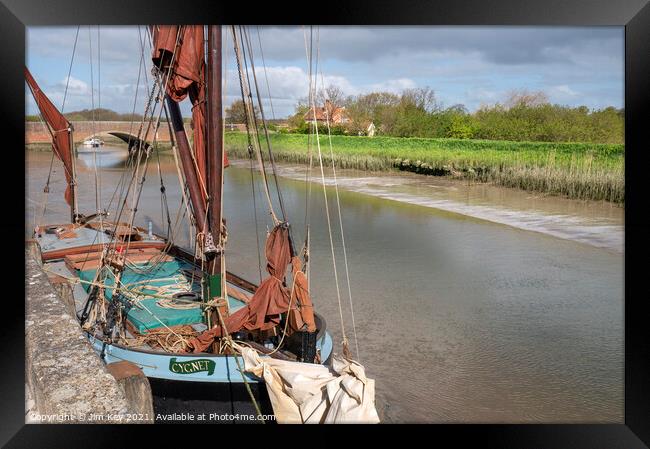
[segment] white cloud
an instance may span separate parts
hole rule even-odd
[[[429,86],[448,104],[464,103],[471,110],[480,104],[501,101],[508,89],[544,90],[554,102],[572,105],[586,104],[592,107],[623,106],[623,29],[619,27],[456,27],[420,26],[380,27],[353,26],[343,27],[321,26],[314,28],[314,45],[319,42],[319,68],[325,73],[324,80],[318,79],[318,86],[337,85],[348,96],[375,90],[398,92],[406,88]],[[133,107],[141,55],[140,38],[145,37],[145,27],[101,27],[101,71],[98,63],[97,27],[81,26],[65,110],[91,108],[90,81],[90,44],[92,40],[93,68],[95,93],[99,93],[97,79],[101,72],[101,106],[128,113]],[[296,101],[308,95],[309,83],[305,50],[304,31],[309,36],[310,28],[292,27],[261,27],[261,38],[274,107],[277,117],[292,113]],[[27,31],[27,64],[41,86],[57,105],[61,104],[64,89],[59,81],[67,75],[77,28],[73,27],[29,27]],[[241,97],[232,49],[232,38],[225,40],[228,74],[225,105]],[[259,85],[264,98],[268,95],[255,27],[250,27]],[[136,112],[141,112],[147,95],[142,88],[145,76],[142,72]],[[150,50],[146,42],[144,58],[150,83]]]
[[[296,66],[274,66],[270,67],[266,67],[266,74],[263,68],[256,68],[259,88],[263,97],[268,97],[268,91],[270,90],[271,96],[273,100],[296,100],[307,97],[309,93],[309,76],[304,69]],[[348,79],[342,76],[319,74],[316,84],[317,90],[325,86],[334,85],[339,87],[346,94],[355,94],[360,90],[351,84]],[[233,70],[228,71],[226,90],[228,95],[234,98],[239,98],[240,92],[240,86],[237,72]],[[266,81],[268,79],[269,88],[267,90]],[[254,86],[252,79],[250,83]]]
[[[575,97],[579,95],[579,93],[575,91],[565,84],[562,85],[550,86],[547,93],[553,97],[560,98],[565,98],[563,99]]]
[[[406,89],[414,88],[417,87],[417,83],[411,79],[407,78],[401,78],[397,79],[393,79],[369,85],[364,91],[383,91],[395,93],[399,93]]]
[[[67,91],[68,95],[90,95],[91,91],[90,86],[85,82],[79,79],[70,76],[60,81],[57,86],[59,88],[65,90],[67,84]]]
[[[498,99],[503,98],[504,92],[484,88],[480,87],[466,91],[466,98],[472,103],[477,103],[481,105],[490,104],[495,103]]]

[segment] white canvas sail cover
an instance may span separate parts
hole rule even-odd
[[[379,419],[375,406],[375,381],[365,376],[364,367],[356,362],[346,360],[339,356],[334,356],[331,368],[318,364],[303,363],[280,360],[269,357],[260,357],[257,352],[250,348],[243,348],[242,353],[246,371],[264,379],[273,408],[278,423],[378,423]]]

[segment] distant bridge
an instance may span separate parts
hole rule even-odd
[[[91,137],[105,137],[112,136],[127,141],[129,140],[128,135],[137,135],[139,127],[139,123],[124,121],[106,121],[102,122],[82,121],[73,121],[72,124],[74,131],[73,137],[76,142],[80,142]],[[25,122],[25,129],[26,131],[25,140],[27,144],[34,143],[50,143],[51,137],[43,123],[37,121],[35,122]],[[156,140],[160,142],[170,142],[169,129],[166,123],[161,123],[157,133]],[[191,127],[186,123],[186,133],[191,134]],[[152,140],[152,136],[147,140]]]

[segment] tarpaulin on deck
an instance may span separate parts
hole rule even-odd
[[[331,369],[323,365],[294,362],[275,359],[268,357],[260,357],[257,352],[250,348],[243,348],[242,353],[246,371],[264,379],[276,418],[278,423],[378,423],[379,419],[375,406],[375,380],[366,378],[364,367],[356,362],[346,360],[337,355],[333,359]]]
[[[134,306],[129,309],[127,315],[128,321],[141,333],[163,327],[163,323],[167,326],[189,325],[203,322],[203,316],[201,307],[185,309],[162,307],[158,304],[160,299],[155,297],[146,297],[146,293],[156,294],[154,289],[148,290],[146,286],[160,287],[175,284],[173,277],[179,275],[182,269],[191,269],[192,266],[184,262],[176,261],[158,263],[154,270],[143,273],[138,273],[127,267],[124,271],[121,278],[122,284],[127,285],[145,281],[145,287],[143,288],[144,298],[138,301],[139,306]],[[107,299],[112,300],[114,282],[114,278],[109,276],[104,282],[106,286],[105,295]],[[79,278],[90,283],[94,279],[96,270],[79,271]],[[228,297],[230,310],[237,310],[243,306],[243,302],[234,298]],[[194,291],[200,294],[200,282],[195,282]],[[147,265],[139,265],[139,270],[144,270]],[[83,284],[85,289],[89,289],[89,284]]]
[[[168,326],[186,325],[202,322],[202,312],[200,308],[184,309],[178,309],[164,308],[157,305],[158,298],[146,298],[139,300],[140,306],[133,306],[128,310],[127,318],[140,333],[162,327],[161,321]],[[159,287],[174,283],[170,278],[178,274],[182,268],[190,268],[190,266],[177,261],[160,263],[154,271],[146,274],[138,273],[129,268],[125,269],[122,275],[121,282],[126,285],[146,280],[148,285]],[[109,276],[103,281],[106,286],[105,295],[107,299],[112,300],[113,294],[114,278]],[[97,270],[86,270],[78,272],[81,280],[88,281],[93,281]],[[144,265],[140,265],[141,270],[146,267]],[[86,283],[85,288],[90,288]]]

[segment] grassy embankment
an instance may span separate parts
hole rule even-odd
[[[451,176],[544,193],[565,196],[577,199],[604,200],[624,204],[624,144],[560,143],[420,138],[332,136],[333,159],[336,167],[378,171],[396,169],[431,175]],[[308,136],[303,134],[271,134],[271,143],[276,160],[295,163],[308,163],[309,157],[307,149]],[[248,158],[246,133],[227,132],[225,138],[226,147],[229,155],[236,158]],[[327,136],[321,136],[321,149],[325,163],[332,164]]]

